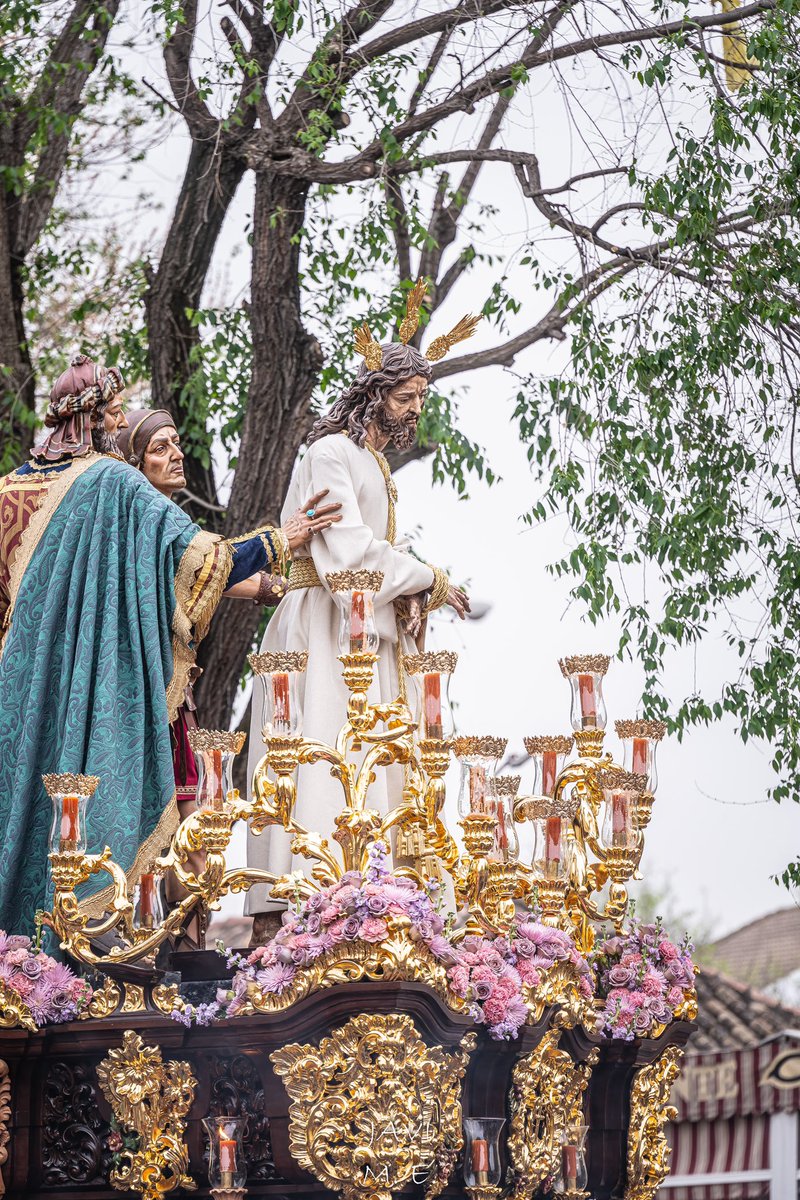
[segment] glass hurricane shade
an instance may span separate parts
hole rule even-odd
[[[606,729],[607,713],[603,695],[603,675],[597,672],[584,671],[572,673],[568,676],[571,689],[571,722],[573,730],[596,729],[602,730]]]
[[[87,848],[86,829],[86,807],[89,796],[65,792],[51,795],[52,809],[52,820],[49,841],[49,852],[54,853],[70,852],[85,853]]]
[[[379,637],[375,620],[374,605],[375,592],[367,589],[352,589],[334,594],[340,611],[339,634],[339,648],[342,655],[359,654],[357,653],[377,654],[379,646]]]
[[[208,1175],[210,1187],[217,1189],[235,1189],[244,1187],[247,1176],[243,1142],[243,1137],[247,1122],[247,1117],[235,1117],[217,1116],[205,1118],[203,1122],[209,1138],[209,1158]]]
[[[276,737],[297,737],[302,733],[301,710],[298,691],[300,671],[290,670],[278,670],[256,676],[260,690],[262,721],[262,729],[267,736]]]
[[[614,788],[604,788],[605,810],[600,840],[606,849],[629,850],[635,849],[637,841],[637,831],[634,816],[634,808],[637,797],[637,792],[615,786]]]
[[[623,746],[623,764],[626,770],[647,776],[647,791],[654,796],[657,788],[658,782],[656,763],[658,741],[648,737],[626,737],[621,739]]]
[[[463,1120],[464,1136],[463,1178],[466,1188],[475,1188],[496,1186],[500,1184],[502,1175],[499,1139],[505,1120],[498,1118],[468,1118]]]
[[[568,876],[571,853],[571,844],[568,835],[571,822],[567,819],[557,816],[544,816],[533,820],[534,844],[532,859],[532,865],[535,875],[543,880],[559,880]]]

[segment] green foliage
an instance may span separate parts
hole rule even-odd
[[[769,741],[776,778],[774,799],[800,801],[800,534],[800,476],[797,469],[798,346],[796,329],[800,310],[800,194],[798,190],[800,122],[797,4],[788,2],[761,26],[749,49],[763,67],[735,98],[711,89],[706,124],[679,130],[665,171],[631,176],[643,202],[642,229],[660,243],[658,254],[619,284],[605,307],[582,306],[571,323],[570,368],[549,379],[530,377],[518,398],[517,415],[530,459],[544,484],[544,497],[527,516],[532,522],[564,510],[576,535],[575,547],[551,568],[568,579],[592,621],[615,612],[622,620],[619,652],[637,656],[646,668],[644,715],[666,718],[673,733],[731,714],[742,738]],[[667,653],[710,637],[725,638],[731,654],[731,677],[714,695],[691,694],[673,711],[662,684]],[[782,874],[785,884],[800,883],[800,859]],[[640,586],[643,565],[650,565],[646,586]],[[702,56],[697,60],[701,75],[710,69]],[[633,68],[648,85],[648,72]]]

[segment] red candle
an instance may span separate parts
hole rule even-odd
[[[290,722],[290,709],[289,676],[287,672],[277,672],[272,674],[273,708],[273,725],[288,733]]]
[[[352,591],[350,623],[350,654],[365,652],[365,596],[364,591]]]
[[[558,868],[561,862],[561,845],[562,823],[561,818],[556,816],[546,817],[545,828],[545,860],[546,874],[548,878],[558,875]]]
[[[206,754],[205,759],[208,771],[207,788],[207,794],[212,808],[218,811],[222,811],[224,804],[222,769],[222,750],[215,749]]]
[[[486,785],[486,770],[483,766],[478,765],[469,767],[470,812],[475,813],[485,813]]]
[[[222,1173],[229,1172],[234,1175],[236,1171],[236,1140],[222,1137],[220,1137],[219,1146],[220,1170]]]
[[[477,1138],[472,1141],[471,1150],[471,1162],[473,1174],[477,1176],[488,1176],[489,1170],[489,1151],[488,1140],[481,1138]],[[486,1181],[478,1179],[482,1183]]]
[[[562,1168],[565,1190],[572,1191],[577,1190],[577,1150],[576,1146],[566,1145],[562,1147]]]
[[[152,929],[154,925],[155,907],[155,873],[144,873],[140,876],[139,905],[139,917],[140,927]]]
[[[597,713],[594,680],[593,674],[578,674],[579,697],[583,728],[596,728]]]
[[[542,795],[549,797],[554,795],[557,773],[557,753],[554,751],[548,751],[543,753],[542,760]]]
[[[60,842],[60,851],[77,850],[79,839],[79,797],[75,795],[64,795],[62,799],[62,808]]]
[[[633,738],[632,771],[635,773],[649,775],[649,740],[645,738]]]
[[[441,676],[437,673],[424,674],[423,681],[423,709],[426,737],[430,739],[443,739],[443,731],[441,697]]]
[[[628,797],[623,793],[612,793],[612,846],[626,848],[628,843],[629,809]]]

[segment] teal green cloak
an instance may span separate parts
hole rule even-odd
[[[45,772],[75,772],[99,776],[100,783],[87,808],[88,852],[101,852],[107,844],[125,872],[141,868],[167,844],[177,821],[169,723],[177,689],[179,703],[192,654],[191,629],[181,609],[180,578],[193,582],[190,560],[212,540],[129,466],[111,458],[99,458],[76,475],[47,520],[20,582],[0,663],[0,826],[4,846],[0,858],[0,929],[31,934],[36,910],[50,904],[47,847],[52,809],[41,780]],[[101,872],[86,891],[105,889],[111,880]]]

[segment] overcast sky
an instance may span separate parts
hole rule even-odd
[[[520,750],[524,735],[569,732],[569,694],[556,663],[561,654],[613,651],[616,629],[589,626],[568,602],[568,585],[551,578],[545,567],[559,556],[572,535],[559,518],[532,529],[519,520],[538,494],[511,418],[516,380],[497,368],[453,380],[461,396],[459,417],[467,434],[486,447],[491,464],[503,479],[491,488],[475,481],[468,499],[459,500],[449,487],[432,487],[429,463],[413,463],[398,474],[400,528],[419,531],[419,545],[428,559],[450,569],[455,579],[470,580],[471,594],[491,607],[484,619],[458,626],[440,618],[432,623],[436,647],[457,649],[461,659],[452,687],[463,732],[504,734]],[[743,747],[728,724],[697,731],[681,743],[662,744],[659,760],[660,783],[642,865],[648,883],[672,890],[677,907],[696,913],[698,923],[720,934],[792,901],[770,878],[796,853],[800,816],[795,805],[778,806],[765,800],[770,781],[767,748],[754,742]],[[123,180],[113,164],[104,180],[105,210],[116,212],[123,225],[138,211],[130,236],[156,246],[173,207],[189,146],[179,127]],[[232,301],[247,293],[249,263],[244,235],[253,203],[250,180],[241,186],[218,247],[208,287],[208,299]],[[555,106],[545,122],[534,118],[549,97],[538,92],[512,119],[514,144],[527,137],[552,168],[551,179],[583,169],[585,148],[566,135]],[[502,208],[482,236],[482,247],[501,258],[517,246],[532,220],[512,174],[491,164],[483,170],[481,198]],[[680,701],[695,685],[717,687],[731,666],[721,628],[708,637],[700,649],[675,657],[667,680],[674,700]],[[642,678],[636,664],[614,662],[607,681],[608,720],[635,715]],[[494,265],[473,276],[451,301],[454,316],[475,308],[491,284]],[[516,371],[550,371],[560,352],[543,348],[518,359]],[[130,54],[127,66],[164,88],[158,58]],[[580,79],[582,93],[595,107],[608,101],[608,90],[602,80],[593,96],[590,80]],[[522,312],[513,328],[524,328],[538,313],[542,302],[531,296],[531,313]],[[139,190],[158,208],[151,215],[136,204]],[[225,901],[225,912],[241,912],[241,897]],[[557,261],[559,244],[548,242],[542,252]],[[234,840],[234,858],[243,857],[243,833]],[[455,805],[455,787],[451,785],[448,804]]]

